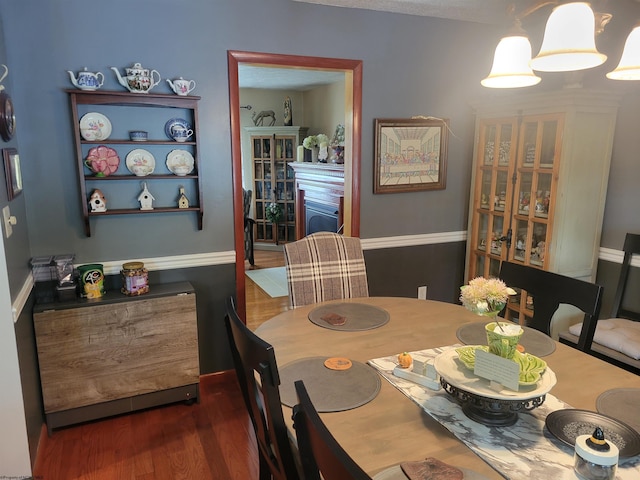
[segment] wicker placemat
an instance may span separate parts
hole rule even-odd
[[[328,357],[309,357],[292,362],[279,368],[281,385],[280,390],[281,402],[292,408],[298,401],[294,385],[295,380],[303,380],[312,402],[318,412],[333,412],[353,409],[365,404],[374,399],[380,390],[381,383],[380,378],[374,369],[360,362],[352,361],[352,367],[346,370],[331,370],[323,364]]]
[[[538,357],[548,356],[555,351],[556,347],[555,341],[543,333],[532,328],[523,326],[524,332],[520,340],[520,344],[524,347],[526,352]],[[456,335],[459,340],[468,345],[486,345],[487,341],[484,322],[473,322],[465,324],[458,328]]]
[[[640,388],[616,388],[604,392],[596,399],[596,408],[599,413],[612,417],[630,426],[640,433]]]
[[[390,317],[388,312],[381,308],[375,306],[359,303],[346,302],[342,303],[334,303],[317,307],[309,313],[308,317],[311,322],[319,326],[333,330],[350,331],[358,331],[374,329],[384,325],[389,321]]]

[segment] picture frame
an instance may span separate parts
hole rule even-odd
[[[8,200],[11,201],[21,193],[23,187],[19,156],[17,149],[13,148],[6,148],[2,150],[3,156],[5,174]]]
[[[375,119],[375,143],[374,194],[409,192],[446,189],[446,175],[449,120],[429,117],[407,119]]]

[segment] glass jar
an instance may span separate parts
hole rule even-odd
[[[148,271],[144,267],[144,262],[129,262],[123,264],[121,272],[123,282],[123,286],[121,290],[123,294],[132,296],[139,295],[149,292],[148,277]]]
[[[574,469],[578,476],[582,480],[614,480],[616,476],[617,467],[619,455],[619,451],[616,445],[605,440],[602,430],[598,427],[593,435],[581,435],[576,438],[574,460]]]

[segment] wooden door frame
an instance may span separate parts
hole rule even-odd
[[[345,86],[346,113],[345,136],[345,215],[348,228],[344,233],[351,236],[360,236],[360,189],[362,90],[362,60],[356,60],[276,54],[228,50],[228,69],[231,133],[234,224],[234,241],[236,256],[236,305],[241,318],[246,319],[245,271],[244,264],[244,230],[242,180],[241,133],[240,114],[238,64],[245,63],[275,67],[296,68],[345,71],[347,79]]]

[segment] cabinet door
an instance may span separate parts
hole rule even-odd
[[[547,270],[550,256],[549,247],[552,233],[554,205],[556,194],[561,144],[561,134],[563,123],[563,115],[525,116],[520,131],[519,154],[515,188],[513,215],[513,238],[508,260]],[[519,319],[533,315],[533,299],[524,292],[520,292],[509,305],[506,318]]]
[[[470,260],[469,277],[486,276],[498,276],[501,261],[507,257],[507,247],[504,239],[510,226],[513,192],[512,180],[516,156],[515,147],[517,143],[517,118],[489,119],[481,121],[480,126],[479,144],[477,153],[474,191],[472,233],[469,241],[472,242]]]
[[[272,136],[252,136],[251,140],[252,144],[252,156],[254,192],[255,232],[254,237],[256,241],[272,241],[272,229],[270,224],[267,225],[266,214],[266,208],[273,200],[273,190],[272,177],[273,167],[271,155],[272,149]]]

